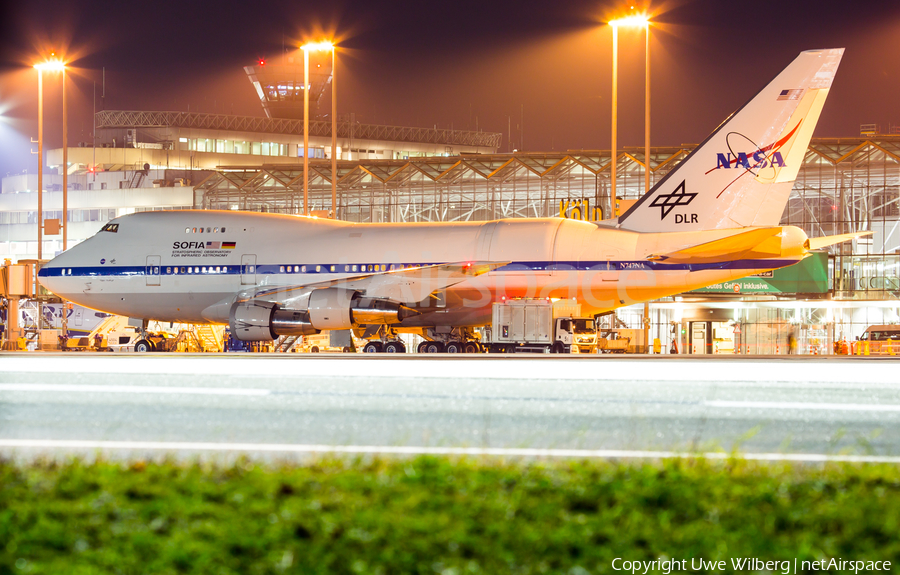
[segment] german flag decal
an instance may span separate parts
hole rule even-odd
[[[221,247],[223,249],[234,249],[236,246],[236,242],[222,242]]]

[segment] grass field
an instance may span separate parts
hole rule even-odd
[[[892,561],[892,572],[900,562],[900,469],[890,465],[798,466],[729,462],[677,461],[648,464],[589,461],[515,461],[424,457],[416,458],[325,459],[300,465],[145,463],[0,463],[0,574],[25,573],[208,573],[212,574],[303,573],[463,574],[468,573],[614,573],[611,560],[687,559],[724,560],[753,557],[763,560],[828,559]]]

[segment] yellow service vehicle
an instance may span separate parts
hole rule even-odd
[[[855,355],[900,355],[900,325],[872,325],[867,328],[865,332],[852,343],[852,349],[851,353]]]

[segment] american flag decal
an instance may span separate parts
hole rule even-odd
[[[777,98],[778,101],[785,100],[799,100],[803,92],[803,89],[786,89],[782,90]]]
[[[215,241],[209,241],[207,242],[206,243],[206,248],[209,249],[220,249],[221,242]]]

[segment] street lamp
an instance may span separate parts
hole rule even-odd
[[[628,27],[643,27],[646,33],[645,64],[645,194],[650,188],[650,149],[649,145],[650,135],[650,65],[649,18],[645,15],[635,15],[610,21],[613,36],[612,65],[612,142],[611,165],[611,201],[615,202],[616,184],[616,143],[617,121],[617,52],[618,28],[623,26]]]
[[[38,109],[38,154],[39,158],[38,179],[38,205],[37,209],[38,237],[38,248],[37,259],[42,260],[43,224],[42,200],[43,186],[42,180],[43,168],[43,109],[42,82],[43,72],[63,72],[63,135],[64,165],[67,159],[66,151],[66,114],[65,91],[65,63],[58,59],[54,58],[37,64],[33,66],[38,72],[38,86],[39,90]],[[67,195],[64,191],[64,214],[67,209]],[[66,189],[67,180],[66,178],[67,170],[64,168],[64,190]],[[64,247],[66,239],[66,223],[64,219]]]
[[[301,47],[304,53],[304,214],[309,216],[308,199],[309,167],[308,163],[309,153],[309,72],[309,51],[332,51],[332,147],[332,216],[337,219],[336,194],[336,107],[335,74],[336,49],[332,42],[324,41],[316,43],[307,43]]]
[[[609,22],[613,32],[612,69],[612,142],[611,165],[611,202],[615,203],[616,195],[616,142],[617,120],[617,52],[618,28],[622,26],[633,27],[643,27],[646,33],[645,62],[645,195],[650,189],[650,149],[649,145],[650,123],[650,93],[649,18],[645,15],[636,14]],[[645,302],[643,313],[643,327],[644,353],[650,353],[649,336],[650,319],[649,314],[649,303]]]

